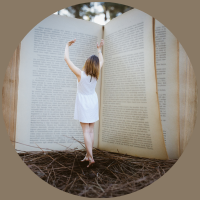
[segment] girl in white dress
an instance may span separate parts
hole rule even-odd
[[[67,64],[72,71],[77,77],[77,93],[76,97],[74,115],[74,119],[79,120],[83,131],[84,139],[85,144],[87,152],[85,158],[81,161],[89,161],[88,167],[94,163],[93,155],[92,151],[94,142],[94,123],[99,120],[98,98],[95,89],[101,68],[103,64],[103,57],[101,52],[101,48],[104,43],[103,38],[98,46],[97,42],[97,48],[99,57],[93,55],[89,57],[86,61],[84,66],[82,70],[81,70],[72,63],[69,57],[69,46],[75,43],[76,39],[68,42],[65,49],[65,53],[64,58]]]

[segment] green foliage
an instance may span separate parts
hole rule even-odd
[[[93,13],[90,8],[94,8],[94,3],[96,2],[89,2],[91,3],[76,4],[78,5],[71,6],[67,8],[64,9],[68,10],[75,18],[83,19],[84,16],[87,16],[88,18],[88,20],[90,20],[95,17],[95,16],[103,13],[105,16],[105,22],[108,18],[108,12],[110,16],[110,20],[127,11],[134,8],[121,4],[106,2],[98,2],[98,4],[102,6],[103,10],[103,12],[98,12],[97,10],[93,9],[94,11]]]
[[[107,11],[109,12],[110,16],[110,20],[118,16],[118,15],[123,13],[129,10],[134,9],[132,7],[121,4],[106,2],[99,2],[99,3],[103,8],[104,9],[105,21],[107,20]]]
[[[73,14],[75,18],[84,19],[82,18],[86,15],[87,17],[88,13],[88,9],[92,7],[93,6],[94,6],[92,2],[91,3],[87,3],[79,4],[65,8],[67,10],[72,14]]]

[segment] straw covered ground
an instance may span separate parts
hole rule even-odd
[[[18,154],[26,165],[39,177],[49,184],[65,192],[80,196],[92,198],[105,198],[121,196],[135,192],[149,185],[160,178],[162,176],[174,165],[177,160],[162,160],[142,158],[121,154],[108,152],[94,148],[93,152],[93,156],[95,160],[95,164],[89,168],[87,168],[88,162],[80,162],[80,160],[84,158],[86,151],[82,150],[69,149],[64,151],[52,151],[30,152],[20,152]]]

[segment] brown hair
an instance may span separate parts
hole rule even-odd
[[[91,56],[87,59],[83,68],[84,72],[85,70],[86,75],[91,75],[91,77],[95,77],[98,81],[99,73],[99,58],[95,55],[93,55]]]

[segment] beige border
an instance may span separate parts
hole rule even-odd
[[[121,1],[117,0],[113,2],[130,5],[151,15],[165,25],[178,39],[185,49],[193,65],[196,76],[200,76],[199,62],[200,30],[199,21],[200,17],[199,6],[199,1],[185,0],[133,0],[125,0]],[[1,2],[0,12],[1,28],[0,46],[1,58],[1,87],[2,89],[6,68],[13,53],[19,43],[23,38],[37,23],[57,10],[75,4],[82,2],[79,0],[59,0],[55,1],[47,0],[37,0],[31,1],[23,0],[19,1],[11,0]],[[199,158],[199,153],[200,147],[199,143],[200,139],[199,129],[200,129],[199,117],[197,115],[197,120],[194,132],[184,152],[181,156],[176,164],[171,168],[169,172],[157,181],[149,186],[135,193],[114,199],[134,199],[149,199],[160,200],[179,199],[183,200],[194,199],[198,199],[199,195],[199,179],[200,175],[199,168],[200,163]],[[58,199],[60,200],[68,198],[77,199],[84,199],[60,191],[47,184],[39,178],[34,175],[23,163],[17,155],[9,140],[3,119],[3,115],[1,113],[1,134],[0,145],[1,149],[0,153],[1,159],[1,193],[2,199],[18,199],[22,200],[28,198],[29,200],[44,199],[53,200]],[[197,81],[198,87],[200,87],[199,81]],[[2,97],[0,102],[2,105]],[[198,110],[200,109],[198,105]]]

